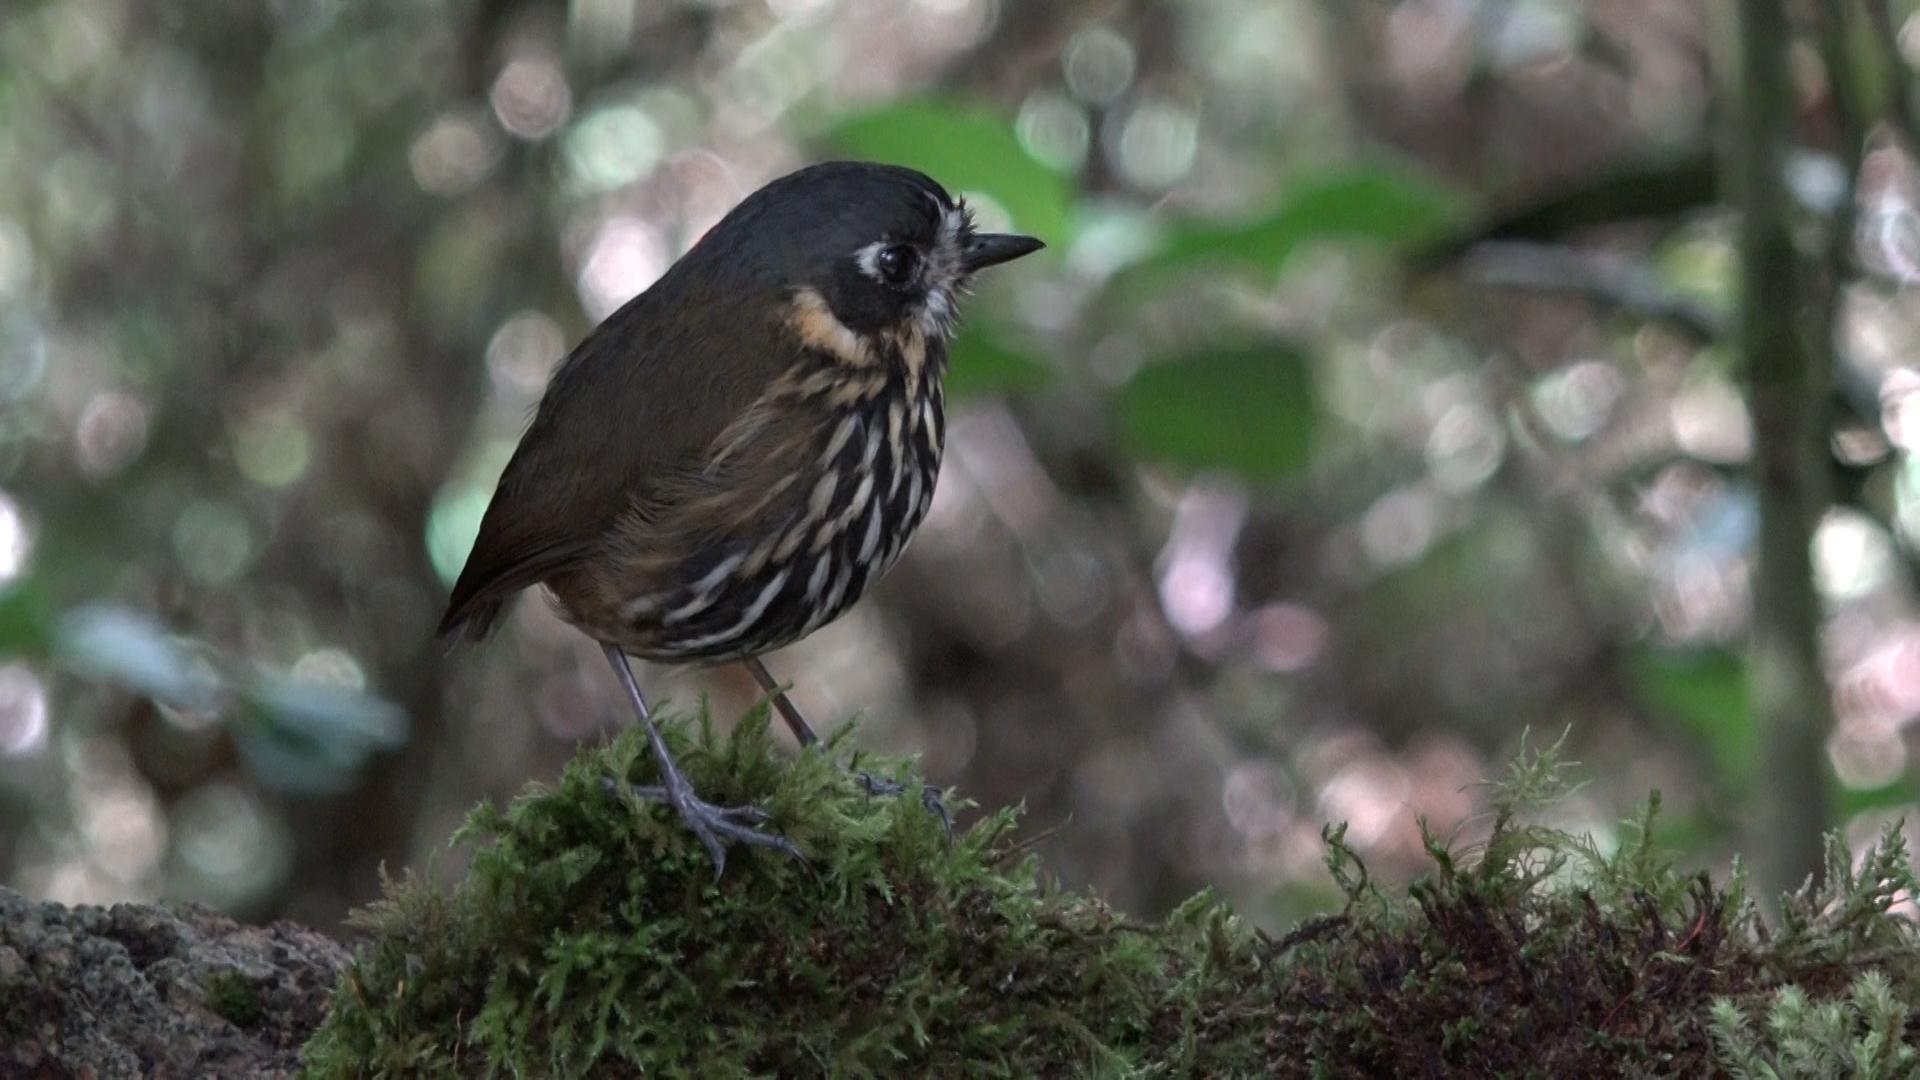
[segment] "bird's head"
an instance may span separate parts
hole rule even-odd
[[[788,323],[807,344],[849,359],[870,354],[873,341],[890,339],[943,343],[955,330],[959,303],[975,272],[1039,250],[1043,242],[1027,236],[978,232],[968,209],[931,178],[912,169],[867,163],[835,162],[805,168],[767,185],[744,201],[704,240],[737,255],[750,246],[750,266],[737,266],[783,294]]]

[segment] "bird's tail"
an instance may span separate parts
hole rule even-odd
[[[450,653],[463,642],[481,642],[492,633],[506,603],[499,598],[489,598],[450,607],[436,630],[436,636],[442,641],[446,651]]]

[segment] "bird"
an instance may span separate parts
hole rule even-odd
[[[451,591],[438,634],[452,643],[486,638],[516,593],[542,587],[560,618],[599,644],[644,731],[662,783],[632,790],[671,806],[711,855],[718,878],[733,842],[800,855],[758,806],[719,806],[700,797],[674,761],[629,665],[629,657],[676,665],[744,664],[804,748],[819,740],[760,659],[842,616],[894,564],[927,514],[940,468],[945,432],[943,381],[961,304],[976,273],[1044,248],[1036,237],[980,231],[968,206],[923,172],[892,164],[837,161],[811,165],[772,181],[739,202],[656,281],[601,322],[557,365],[483,516],[473,548]]]

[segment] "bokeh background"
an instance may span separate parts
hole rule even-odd
[[[1608,844],[1650,789],[1664,794],[1659,837],[1702,866],[1725,866],[1755,799],[1759,744],[1742,656],[1757,511],[1745,468],[1754,440],[1728,335],[1734,227],[1714,171],[1728,112],[1706,0],[264,0],[260,3],[7,0],[0,27],[0,650],[0,882],[65,902],[164,897],[330,925],[377,893],[381,865],[461,869],[447,839],[476,800],[507,798],[623,717],[598,652],[530,597],[486,647],[445,654],[430,633],[498,473],[555,362],[749,191],[806,161],[845,155],[915,163],[1050,249],[984,280],[953,361],[950,443],[932,514],[900,568],[852,615],[770,661],[817,723],[859,719],[858,745],[919,755],[930,778],[990,807],[1020,801],[1049,871],[1144,916],[1212,884],[1260,921],[1278,925],[1336,902],[1321,864],[1321,824],[1334,819],[1383,881],[1422,869],[1421,817],[1443,838],[1475,829],[1479,789],[1527,739],[1565,738],[1585,786],[1553,812]],[[1914,808],[1912,721],[1919,715],[1920,262],[1910,110],[1864,130],[1835,113],[1836,55],[1904,90],[1920,57],[1920,20],[1902,0],[1867,4],[1851,39],[1797,51],[1795,192],[1808,232],[1835,228],[1835,500],[1814,546],[1836,718],[1825,761],[1837,798],[1807,816],[1861,831]],[[757,697],[743,672],[642,670],[651,692],[734,719]]]

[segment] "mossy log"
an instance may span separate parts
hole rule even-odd
[[[871,798],[848,776],[838,747],[793,757],[774,749],[757,712],[725,738],[688,719],[667,724],[683,765],[709,799],[760,803],[809,857],[804,863],[759,850],[735,852],[718,881],[707,854],[662,806],[607,791],[606,777],[648,783],[652,764],[635,734],[583,752],[554,787],[537,787],[508,807],[477,809],[459,839],[474,852],[467,878],[449,893],[407,877],[357,920],[364,937],[333,993],[331,1013],[302,1052],[310,1076],[910,1076],[1913,1075],[1918,1061],[1907,1034],[1920,1029],[1920,953],[1912,922],[1894,911],[1915,885],[1897,830],[1855,860],[1836,844],[1822,890],[1787,899],[1783,916],[1764,924],[1740,884],[1679,874],[1649,841],[1652,806],[1616,851],[1528,823],[1528,808],[1553,793],[1551,757],[1524,759],[1495,791],[1492,836],[1468,851],[1432,843],[1433,871],[1404,891],[1378,888],[1332,829],[1328,863],[1349,898],[1344,908],[1272,937],[1203,894],[1161,922],[1138,922],[1048,883],[1002,811],[949,839],[916,799]],[[279,1033],[300,1027],[281,995],[249,999],[239,1016],[217,971],[195,995],[163,995],[198,1023]],[[60,975],[27,963],[42,990],[27,993],[0,926],[0,995],[11,1033],[76,999],[44,992]],[[77,1073],[57,1045],[42,1052],[40,1076]],[[911,785],[904,764],[883,770]]]

